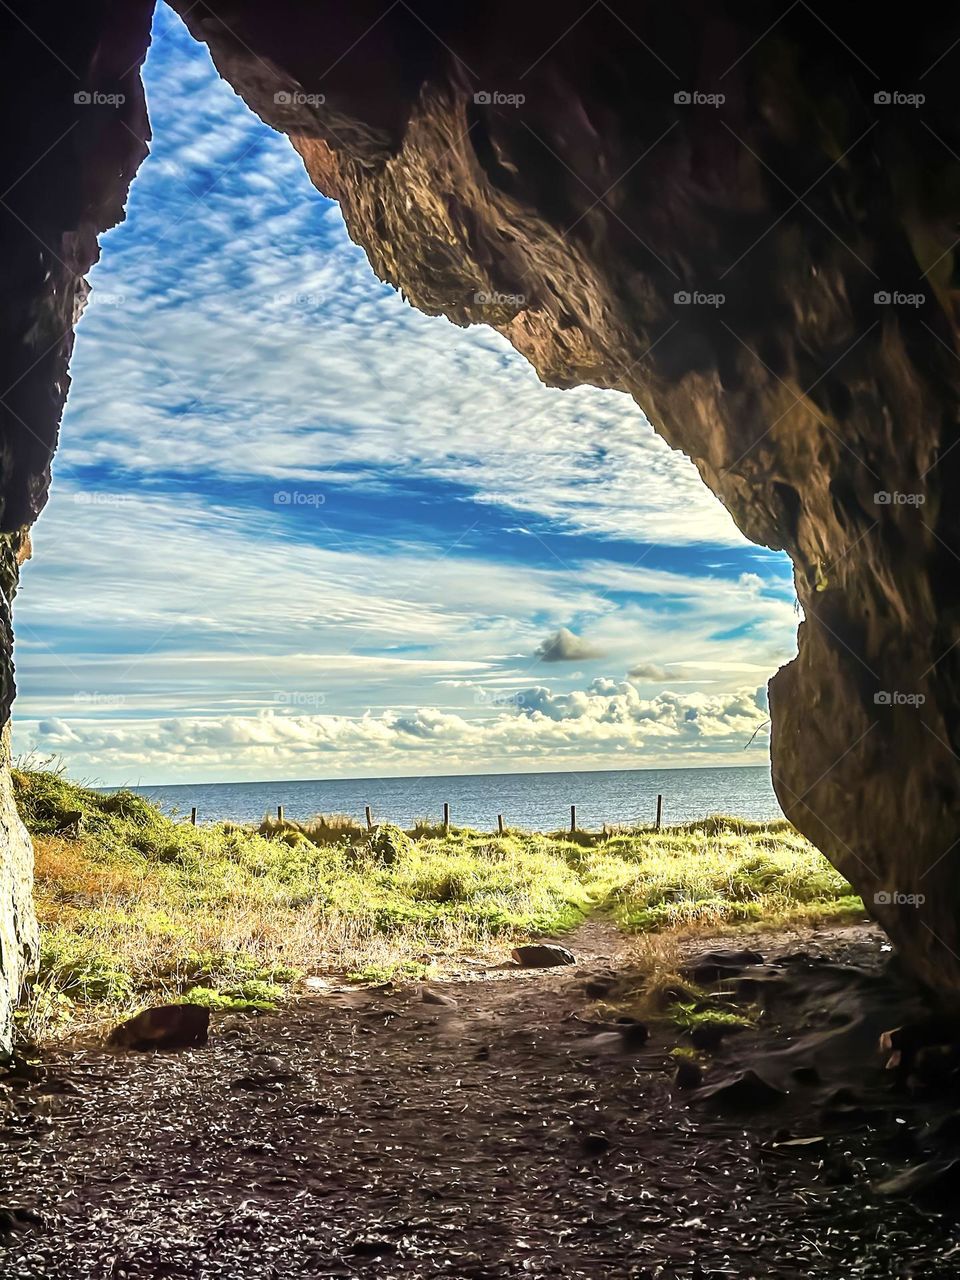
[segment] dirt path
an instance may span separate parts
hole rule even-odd
[[[515,1277],[764,1277],[953,1277],[960,1272],[960,1249],[949,1221],[870,1197],[869,1178],[880,1171],[886,1132],[841,1133],[817,1154],[773,1148],[772,1137],[783,1119],[726,1119],[672,1089],[676,1028],[652,1023],[650,1042],[637,1052],[612,1052],[595,1044],[597,1008],[583,993],[584,979],[623,964],[623,944],[614,930],[595,920],[567,941],[581,958],[578,967],[540,971],[476,970],[436,987],[456,1001],[455,1009],[424,1003],[418,989],[333,991],[310,996],[279,1016],[220,1018],[206,1048],[178,1054],[114,1055],[93,1047],[56,1054],[42,1079],[15,1083],[0,1136],[0,1206],[27,1211],[0,1240],[0,1275],[16,1280],[98,1277],[285,1280],[303,1277],[452,1277],[457,1280]],[[879,959],[878,935],[864,931],[806,939],[826,955]]]

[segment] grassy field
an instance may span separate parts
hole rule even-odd
[[[850,917],[863,911],[849,884],[788,823],[758,824],[723,817],[671,829],[547,835],[510,831],[499,837],[466,829],[440,830],[423,825],[409,833],[384,825],[369,834],[340,818],[318,819],[302,825],[265,819],[259,828],[224,824],[196,827],[170,818],[130,791],[108,795],[75,785],[55,772],[18,770],[14,776],[20,814],[35,840],[37,859],[36,900],[42,928],[41,966],[22,1017],[26,1035],[39,1036],[75,1022],[181,995],[219,1007],[273,1006],[301,975],[333,970],[364,981],[432,973],[452,956],[506,948],[515,940],[571,928],[591,912],[604,911],[626,930],[645,933]]]

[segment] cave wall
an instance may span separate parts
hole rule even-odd
[[[336,4],[294,0],[175,0],[174,7],[245,102],[296,146],[316,187],[335,199],[376,272],[425,312],[497,327],[552,385],[598,384],[632,394],[667,441],[688,453],[749,539],[790,553],[803,612],[798,658],[772,680],[774,782],[785,811],[850,878],[918,974],[960,1001],[960,773],[957,756],[960,680],[958,538],[954,475],[958,424],[957,255],[960,149],[955,96],[957,15],[925,1],[894,28],[861,2],[820,17],[810,6],[758,3],[502,3]],[[1,533],[15,541],[42,508],[66,387],[73,322],[100,231],[117,221],[149,134],[139,76],[152,5],[141,0],[81,0],[33,9],[20,0],[1,12],[4,133],[0,257],[9,286],[0,304]],[[9,666],[2,666],[2,719],[13,693]]]
[[[20,3],[0,8],[0,222],[0,653],[0,1057],[12,1046],[12,1004],[36,957],[37,927],[32,905],[32,848],[14,805],[9,769],[9,715],[14,696],[11,616],[20,563],[27,552],[27,531],[46,501],[52,459],[69,382],[68,368],[76,322],[88,293],[84,275],[99,256],[98,235],[122,219],[130,181],[147,151],[148,123],[140,72],[149,37],[153,0],[83,0],[73,5],[56,0],[42,5]]]

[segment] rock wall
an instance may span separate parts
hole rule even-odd
[[[886,24],[861,0],[821,16],[806,4],[784,8],[761,2],[510,3],[329,4],[306,0],[175,0],[174,6],[248,106],[291,138],[317,187],[340,201],[349,229],[377,272],[425,312],[497,327],[552,385],[598,384],[631,393],[666,440],[687,452],[748,537],[791,554],[803,615],[799,657],[772,681],[774,781],[786,812],[853,881],[917,974],[960,1002],[960,584],[956,492],[959,373],[957,296],[960,151],[955,88],[960,30],[955,12],[922,0],[904,23]],[[4,136],[14,187],[0,207],[0,258],[14,285],[0,312],[0,375],[3,379],[2,530],[29,525],[42,504],[67,380],[71,319],[101,229],[117,220],[148,134],[137,72],[150,9],[142,0],[45,5],[38,14],[17,0],[22,23],[6,8],[4,110],[21,124]],[[125,98],[107,110],[71,109],[75,86]]]
[[[0,765],[0,1057],[10,1049],[12,1005],[36,954],[36,924],[31,901],[32,849],[17,817],[9,777],[9,716],[14,694],[10,614],[26,532],[45,503],[60,420],[69,384],[68,368],[76,321],[88,292],[84,275],[99,255],[98,234],[122,219],[129,184],[147,150],[148,124],[139,69],[146,51],[153,5],[145,0],[54,0],[43,5],[20,3],[0,9],[0,116],[5,124],[0,133],[0,335]]]

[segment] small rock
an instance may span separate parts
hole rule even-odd
[[[605,979],[591,979],[584,983],[584,991],[587,996],[592,999],[600,999],[608,995],[613,991],[615,984],[613,980]]]
[[[807,1064],[803,1064],[794,1068],[791,1074],[794,1080],[801,1084],[810,1085],[815,1085],[821,1083],[821,1077],[819,1072],[815,1066]]]
[[[160,1005],[144,1011],[114,1028],[106,1042],[112,1047],[142,1051],[196,1047],[207,1043],[209,1027],[209,1008],[195,1004]]]
[[[316,992],[325,992],[331,989],[331,983],[327,980],[323,978],[315,976],[308,976],[303,979],[302,984],[306,990]]]
[[[606,1134],[599,1132],[589,1132],[581,1135],[581,1145],[586,1154],[593,1155],[599,1155],[609,1150],[611,1143]]]
[[[572,965],[576,963],[574,955],[567,949],[556,944],[526,944],[515,947],[511,953],[513,960],[522,967],[533,968]]]
[[[625,1048],[635,1049],[645,1045],[649,1038],[649,1029],[645,1024],[634,1019],[624,1020],[620,1031],[620,1035]]]
[[[420,993],[422,1002],[426,1004],[436,1005],[449,1008],[457,1008],[457,1001],[452,997],[443,993],[434,990],[426,986],[422,986]]]
[[[725,1036],[742,1029],[734,1024],[719,1022],[705,1021],[696,1024],[690,1032],[691,1043],[699,1050],[711,1052],[719,1048]]]
[[[751,1069],[746,1069],[715,1084],[702,1089],[698,1095],[700,1099],[713,1102],[722,1107],[734,1110],[758,1110],[782,1103],[787,1096],[786,1092],[765,1080]]]
[[[698,1063],[687,1059],[680,1059],[674,1079],[674,1085],[679,1090],[685,1090],[699,1087],[703,1078],[703,1072]]]

